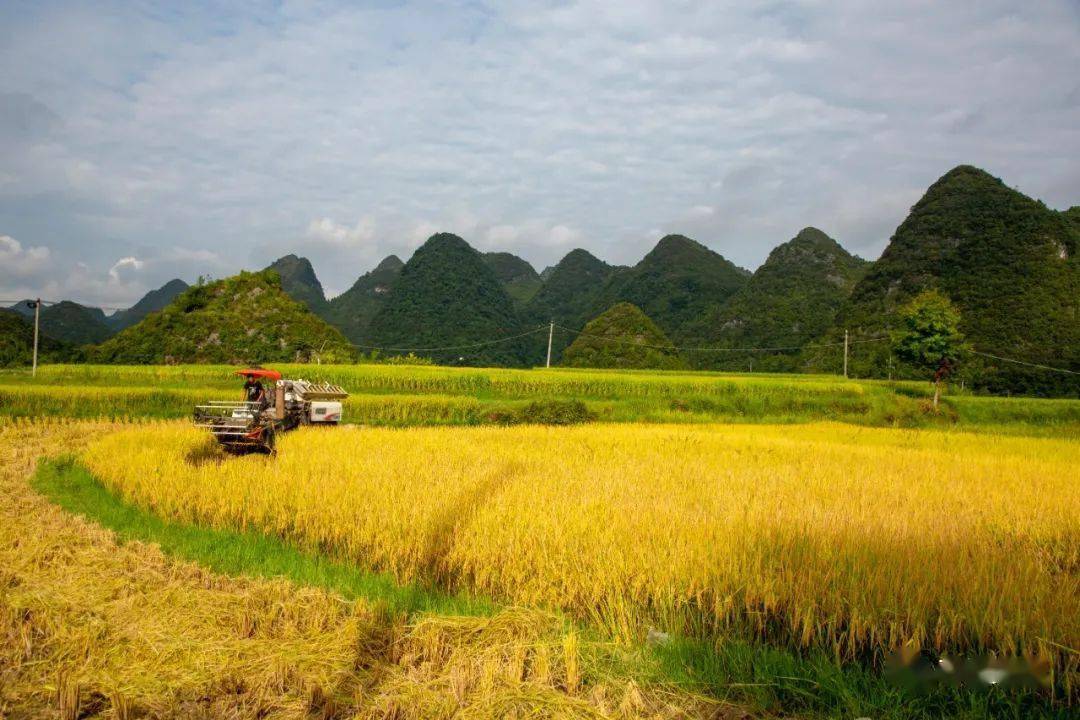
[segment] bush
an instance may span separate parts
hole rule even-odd
[[[594,420],[595,416],[581,400],[537,400],[518,407],[510,406],[497,407],[485,413],[484,420],[488,423],[506,425],[531,424],[560,425],[578,424]]]
[[[593,419],[592,414],[584,403],[579,400],[541,400],[528,403],[519,412],[520,422],[532,424],[566,425],[584,423]]]
[[[432,358],[428,357],[419,356],[411,352],[405,355],[395,355],[384,358],[378,361],[384,364],[391,365],[431,366],[435,364]]]

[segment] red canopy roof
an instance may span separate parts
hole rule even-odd
[[[263,378],[276,381],[282,378],[281,372],[267,369],[251,369],[249,368],[236,371],[235,374],[243,376],[253,376],[259,378]]]

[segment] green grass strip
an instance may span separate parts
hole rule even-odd
[[[672,637],[668,642],[641,647],[637,662],[615,663],[627,676],[674,685],[733,702],[759,713],[821,718],[872,717],[876,720],[1030,718],[1061,720],[1074,716],[1068,707],[1048,705],[1045,697],[1034,693],[975,692],[951,689],[920,693],[900,688],[873,671],[854,665],[839,666],[822,652],[798,653],[781,647],[735,639],[703,639]],[[126,502],[108,490],[70,455],[41,460],[30,486],[61,508],[113,530],[121,542],[133,540],[158,544],[166,555],[195,562],[219,574],[287,579],[295,584],[321,588],[354,600],[360,599],[394,613],[490,616],[499,609],[495,601],[462,593],[452,594],[414,584],[403,585],[387,574],[369,572],[349,563],[295,547],[275,536],[253,531],[230,531],[168,521]],[[596,636],[595,629],[581,628],[586,635]]]
[[[31,482],[33,488],[66,511],[86,518],[114,531],[121,541],[134,540],[157,543],[165,554],[195,562],[215,572],[229,575],[287,579],[296,584],[326,589],[351,600],[363,599],[392,611],[410,614],[418,612],[458,615],[492,615],[497,607],[489,600],[462,594],[450,594],[412,584],[400,584],[388,574],[367,572],[353,564],[334,560],[320,554],[302,550],[274,536],[259,532],[223,530],[168,521],[121,500],[102,485],[70,456],[42,460]]]

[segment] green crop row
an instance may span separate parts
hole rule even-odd
[[[275,365],[287,377],[326,381],[342,385],[351,395],[345,403],[346,422],[388,426],[467,425],[519,422],[561,416],[561,411],[525,410],[534,404],[580,402],[585,409],[574,416],[611,422],[802,422],[832,420],[879,426],[960,426],[1029,434],[1080,435],[1080,401],[979,397],[953,393],[947,396],[942,414],[929,413],[925,384],[858,381],[829,376],[542,369],[526,370],[360,365],[335,366]],[[182,418],[190,415],[193,405],[213,399],[240,399],[239,379],[229,366],[125,366],[55,365],[40,368],[36,379],[23,372],[0,372],[0,417],[149,418]]]

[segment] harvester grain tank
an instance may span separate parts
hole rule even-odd
[[[277,434],[305,425],[327,426],[339,424],[342,419],[343,401],[349,394],[339,386],[325,382],[320,383],[299,379],[284,379],[278,371],[259,368],[247,368],[235,373],[259,384],[265,380],[273,383],[268,391],[264,390],[257,398],[240,401],[212,401],[195,407],[193,415],[194,426],[208,430],[226,451],[236,454],[255,452],[271,453],[275,451]]]

